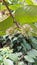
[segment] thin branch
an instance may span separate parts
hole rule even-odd
[[[19,23],[15,21],[14,17],[11,12],[11,11],[7,5],[6,1],[4,0],[3,1],[10,14],[11,17],[12,15],[13,21],[16,25],[19,29],[20,28],[20,24]]]

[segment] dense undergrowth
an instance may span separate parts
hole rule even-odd
[[[0,48],[0,65],[37,65],[37,37],[33,36],[35,37],[31,36],[28,36],[28,39],[25,35],[24,37],[23,34],[19,33],[17,33],[15,34],[10,37],[9,35],[3,36],[0,37],[0,44],[1,42],[0,46],[1,50]]]

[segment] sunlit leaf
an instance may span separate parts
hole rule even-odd
[[[16,21],[20,23],[20,24],[31,23],[29,24],[36,22],[37,22],[37,6],[26,6],[23,8],[18,8],[15,13],[15,17]],[[34,11],[34,9],[35,9],[35,10]]]

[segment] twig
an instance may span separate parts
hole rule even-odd
[[[11,12],[11,11],[7,5],[6,1],[4,0],[3,1],[10,14],[10,16],[12,16],[14,24],[15,23],[18,28],[20,28],[21,27],[19,23],[15,21],[14,17]]]

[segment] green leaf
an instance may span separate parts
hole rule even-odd
[[[31,46],[27,43],[25,39],[23,40],[23,44],[26,49],[26,50],[30,50],[31,48]]]
[[[1,34],[0,35],[4,33],[9,27],[13,25],[13,21],[12,17],[9,16],[8,18],[0,22],[0,32]]]
[[[28,55],[29,56],[35,59],[36,59],[37,54],[37,50],[33,49],[31,50],[27,53]]]
[[[15,54],[9,54],[9,58],[14,61],[17,62],[18,60],[18,55],[14,53]]]
[[[20,23],[20,24],[31,23],[29,24],[36,22],[37,22],[37,6],[33,6],[29,5],[31,6],[28,5],[23,8],[23,7],[18,8],[15,13],[15,17],[16,21]],[[34,11],[34,9],[35,9],[35,10]]]
[[[7,9],[4,5],[3,6],[1,2],[0,4],[0,11]]]
[[[31,44],[33,47],[33,48],[37,49],[37,40],[33,37],[29,37],[29,39],[31,43]]]
[[[0,63],[4,62],[3,61],[3,58],[0,54]]]
[[[17,10],[20,6],[20,4],[15,4],[13,5],[9,5],[9,8],[12,10]]]
[[[31,63],[35,62],[33,58],[27,55],[23,57],[25,58],[25,60]]]
[[[17,65],[23,65],[27,65],[23,63],[25,62],[21,61],[17,63],[19,64]]]
[[[3,61],[4,65],[15,65],[12,63],[14,62],[8,59],[4,59],[4,63]]]
[[[33,5],[33,2],[30,0],[25,0],[25,2],[29,5]]]

